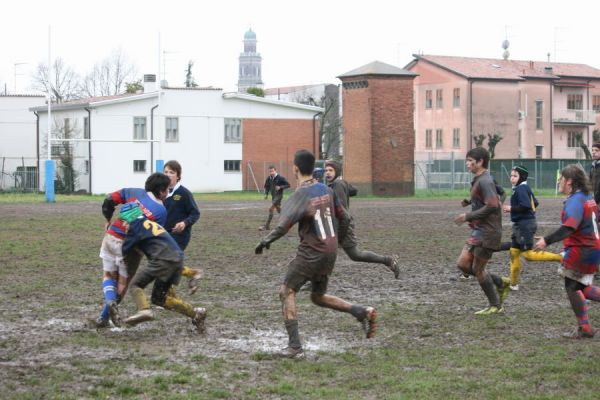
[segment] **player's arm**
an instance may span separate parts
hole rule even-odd
[[[295,192],[283,206],[278,225],[266,236],[258,244],[255,249],[255,254],[261,254],[264,248],[269,248],[271,243],[277,240],[286,234],[291,228],[295,224],[302,218],[306,211],[307,200],[305,195],[299,192]]]
[[[357,195],[358,193],[358,189],[352,185],[353,184],[348,183],[348,191],[349,197],[353,197]]]
[[[279,175],[279,182],[278,187],[279,185],[281,191],[282,190],[289,188],[290,186],[289,182],[283,176]]]
[[[188,217],[185,219],[183,221],[186,227],[192,225],[197,222],[200,216],[200,211],[193,197],[192,193],[188,191],[186,195],[187,195],[187,211]]]

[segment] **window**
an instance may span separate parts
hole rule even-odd
[[[540,159],[543,158],[543,145],[536,145],[536,159]]]
[[[460,129],[458,128],[454,128],[453,131],[453,148],[460,148]]]
[[[225,118],[224,125],[224,139],[225,143],[241,143],[242,139],[242,119]]]
[[[176,117],[168,117],[166,118],[165,119],[165,141],[170,142],[177,142],[179,141],[178,134],[178,118]]]
[[[57,157],[61,155],[62,151],[62,145],[56,144],[52,144],[51,147],[51,156],[53,157]]]
[[[442,89],[438,89],[437,91],[436,89],[436,108],[443,108],[443,91]]]
[[[436,148],[443,148],[443,130],[441,129],[436,129]]]
[[[592,107],[595,112],[600,113],[600,95],[595,95],[592,97],[593,103],[593,107]]]
[[[85,160],[84,163],[84,174],[89,174],[90,170],[90,162],[89,160]]]
[[[427,109],[431,109],[432,107],[432,91],[430,90],[426,90],[425,95],[425,108]]]
[[[428,148],[432,148],[432,131],[431,129],[427,129],[426,131],[425,142],[426,140],[425,147]]]
[[[86,139],[90,139],[89,119],[88,117],[84,117],[83,120],[83,138]]]
[[[539,130],[543,129],[543,101],[539,100],[535,102],[536,110],[536,129]]]
[[[582,110],[583,108],[583,95],[579,94],[570,94],[568,95],[567,104],[567,109],[572,110]]]
[[[133,162],[133,166],[134,172],[146,172],[146,160],[134,160]]]
[[[569,131],[568,134],[568,142],[567,144],[569,148],[578,148],[581,146],[582,142],[583,134],[582,132],[574,131]]]
[[[145,140],[147,139],[146,132],[146,117],[134,117],[134,134],[133,139],[136,140]]]
[[[241,170],[240,167],[241,161],[239,160],[224,160],[224,171],[227,172],[238,172]]]
[[[453,88],[453,107],[458,108],[460,107],[460,90],[459,88],[455,88],[454,90]]]

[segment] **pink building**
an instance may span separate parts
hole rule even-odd
[[[579,145],[581,141],[591,146],[594,130],[600,129],[600,69],[579,64],[423,55],[414,55],[415,59],[404,68],[419,74],[415,79],[415,159],[427,159],[433,153],[446,153],[454,152],[456,157],[463,157],[468,150],[475,146],[471,136],[485,135],[487,148],[487,133],[500,134],[503,138],[496,147],[495,158],[584,158]]]

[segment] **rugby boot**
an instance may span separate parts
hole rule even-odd
[[[280,357],[294,359],[303,359],[305,358],[305,354],[303,351],[302,347],[297,348],[291,347],[288,346],[280,351],[278,354]]]
[[[360,321],[368,339],[373,338],[377,330],[377,312],[375,308],[371,307],[367,307],[366,310],[365,317]]]
[[[593,330],[589,331],[584,331],[580,325],[577,329],[572,332],[567,333],[563,335],[564,338],[573,339],[590,339],[594,337],[595,333]]]
[[[188,286],[189,294],[192,295],[199,289],[200,285],[201,279],[203,276],[203,271],[200,269],[193,269],[194,273],[192,277],[190,279],[188,283]]]
[[[391,256],[391,261],[389,267],[388,265],[389,268],[394,274],[395,279],[399,279],[400,272],[399,261],[399,256],[395,254]]]
[[[510,287],[511,283],[509,278],[505,277],[502,277],[502,286],[497,288],[498,293],[500,302],[502,305],[510,292]]]
[[[475,315],[485,315],[500,314],[504,314],[504,308],[502,307],[490,306],[479,311],[475,312]]]
[[[134,326],[140,323],[148,321],[155,319],[154,318],[152,311],[149,309],[139,310],[135,315],[129,317],[124,320],[125,324],[129,326]]]
[[[109,318],[113,325],[117,327],[121,327],[122,323],[122,320],[120,316],[118,308],[118,304],[114,301],[109,302]]]
[[[106,328],[110,326],[109,320],[107,319],[103,319],[102,317],[99,317],[95,318],[89,318],[86,325],[90,328],[95,329],[99,329]]]
[[[192,320],[193,325],[195,326],[198,333],[202,334],[206,332],[205,321],[207,313],[206,309],[204,308],[196,308],[194,309],[195,315]]]

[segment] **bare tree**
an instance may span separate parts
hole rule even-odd
[[[331,84],[325,86],[324,92],[319,98],[315,98],[311,93],[305,93],[296,95],[294,101],[305,104],[321,107],[324,109],[320,116],[319,132],[320,146],[321,153],[318,158],[323,159],[327,158],[334,159],[339,158],[341,141],[341,119],[339,113],[339,86]]]
[[[192,60],[189,60],[186,75],[185,86],[188,88],[196,87],[198,86],[195,81],[192,74],[192,68],[194,64]]]
[[[473,135],[472,138],[474,142],[476,147],[483,147],[483,143],[485,140],[485,136],[484,134],[481,134],[477,135]]]
[[[121,48],[114,50],[112,54],[101,61],[95,64],[92,70],[84,79],[82,83],[81,89],[84,95],[89,97],[117,95],[125,92],[125,82],[133,79],[136,72],[135,66],[129,62],[128,58]]]
[[[56,58],[53,64],[51,77],[49,75],[48,64],[39,63],[37,69],[32,78],[33,81],[32,88],[42,92],[49,93],[53,101],[59,103],[75,99],[80,97],[80,78],[73,68],[65,64],[62,58]]]
[[[68,140],[81,137],[81,130],[78,126],[77,120],[67,118],[62,120],[54,119],[52,131],[55,139],[62,139],[59,141],[53,141],[51,145],[51,158],[56,161],[56,170],[55,191],[58,193],[74,193],[78,183],[79,173],[75,167],[75,161],[74,143]],[[45,138],[43,148],[44,152],[48,151]]]
[[[489,133],[487,134],[488,138],[488,147],[490,155],[490,159],[493,159],[495,156],[495,149],[497,145],[503,138],[503,136],[497,133],[491,134]]]

